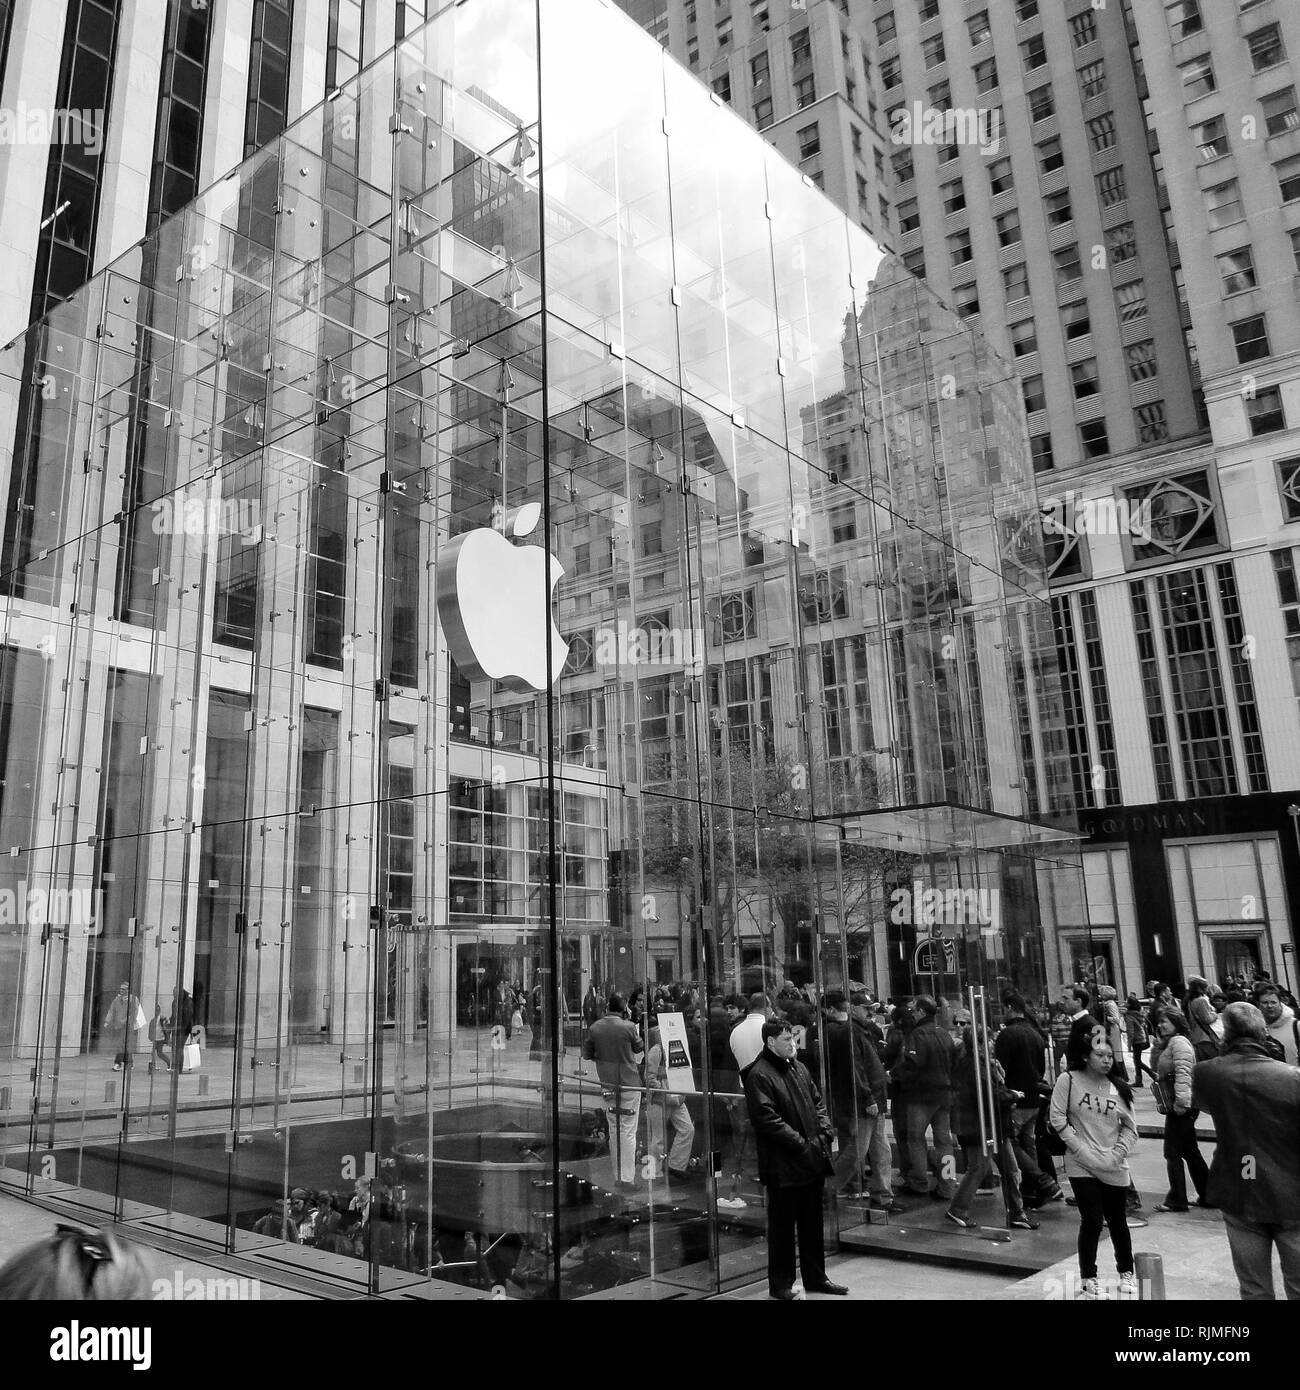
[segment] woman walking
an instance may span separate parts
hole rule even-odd
[[[1160,1013],[1157,1026],[1163,1043],[1157,1063],[1157,1077],[1165,1102],[1164,1154],[1170,1187],[1163,1203],[1154,1209],[1159,1213],[1185,1212],[1189,1209],[1184,1163],[1191,1176],[1198,1197],[1197,1206],[1207,1207],[1208,1166],[1199,1151],[1195,1129],[1198,1111],[1192,1108],[1192,1073],[1196,1060],[1186,1017],[1175,1008],[1164,1008]]]
[[[1188,980],[1184,998],[1184,1012],[1187,1024],[1188,1036],[1198,1062],[1211,1059],[1219,1054],[1219,1038],[1215,1026],[1218,1017],[1209,998],[1210,990],[1208,981],[1202,977],[1193,976]]]
[[[1124,1017],[1126,1031],[1133,1062],[1134,1087],[1142,1087],[1144,1073],[1154,1080],[1156,1075],[1152,1068],[1144,1064],[1143,1055],[1149,1041],[1147,1030],[1146,1014],[1136,994],[1130,993],[1127,998]]]
[[[1065,1168],[1077,1201],[1080,1218],[1078,1249],[1083,1300],[1102,1298],[1097,1278],[1097,1249],[1103,1225],[1109,1230],[1119,1276],[1119,1297],[1136,1297],[1132,1244],[1126,1217],[1127,1191],[1131,1181],[1127,1158],[1137,1144],[1138,1133],[1132,1110],[1132,1090],[1114,1071],[1115,1057],[1102,1028],[1075,1031],[1067,1047],[1066,1070],[1056,1081],[1050,1105],[1050,1125],[1066,1145]]]

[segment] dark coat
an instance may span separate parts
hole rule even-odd
[[[994,1055],[1003,1067],[1008,1088],[1022,1092],[1025,1099],[1017,1104],[1032,1106],[1038,1103],[1040,1083],[1044,1082],[1046,1041],[1039,1029],[1028,1018],[1014,1018],[998,1034],[994,1043]]]
[[[901,1097],[906,1101],[936,1102],[948,1100],[951,1083],[951,1072],[956,1046],[949,1033],[939,1029],[934,1019],[930,1018],[915,1027],[908,1036],[900,1059],[893,1074],[899,1085]]]
[[[835,1133],[815,1081],[808,1069],[796,1060],[785,1062],[765,1049],[743,1077],[749,1117],[756,1134],[759,1176],[763,1184],[782,1187],[816,1183],[833,1171],[829,1144]]]
[[[851,1017],[848,1021],[828,1020],[823,1025],[827,1072],[831,1102],[837,1123],[847,1126],[853,1115],[868,1114],[873,1108],[882,1109],[887,1105],[887,1080],[867,1027]],[[819,1071],[819,1059],[814,1045],[809,1066],[814,1075]]]
[[[1232,1038],[1220,1056],[1198,1063],[1193,1070],[1192,1107],[1208,1111],[1214,1117],[1217,1145],[1210,1171],[1208,1198],[1226,1213],[1244,1221],[1267,1223],[1300,1221],[1300,1069],[1272,1060],[1262,1045],[1250,1039]]]

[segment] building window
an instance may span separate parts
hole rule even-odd
[[[1020,49],[1024,71],[1029,72],[1045,65],[1047,61],[1045,41],[1041,34],[1037,34],[1028,40],[1020,44]]]
[[[1054,458],[1051,435],[1046,433],[1032,436],[1030,440],[1031,446],[1031,457],[1035,473],[1051,470],[1054,466]]]
[[[1113,113],[1106,112],[1090,120],[1086,124],[1091,149],[1096,154],[1114,147],[1116,143],[1116,129]]]
[[[1126,181],[1123,166],[1117,166],[1096,176],[1095,180],[1099,201],[1104,208],[1114,206],[1126,200]]]
[[[1038,346],[1034,320],[1030,319],[1010,326],[1010,335],[1012,346],[1013,356],[1018,358],[1031,355],[1037,352]]]
[[[1086,300],[1071,303],[1063,306],[1061,312],[1065,338],[1072,341],[1088,336],[1091,331],[1089,306]]]
[[[972,47],[976,47],[992,37],[988,10],[983,10],[967,18],[967,23],[969,38]]]
[[[1100,389],[1099,385],[1096,359],[1089,359],[1071,365],[1070,372],[1075,399],[1082,400],[1098,395]]]
[[[731,45],[733,37],[732,21],[727,19],[716,26],[715,42],[718,48],[725,48]]]
[[[1044,201],[1044,207],[1049,225],[1053,227],[1067,225],[1073,220],[1071,200],[1068,189],[1048,196]]]
[[[1287,56],[1281,35],[1279,25],[1275,23],[1264,27],[1246,36],[1253,69],[1257,73],[1283,62]]]
[[[1029,292],[1029,284],[1027,266],[1022,263],[1004,269],[1002,275],[1006,300],[1010,303],[1028,296]]]
[[[858,126],[850,125],[850,132],[852,153],[855,158],[861,160],[863,156],[863,132]],[[883,160],[878,150],[876,153],[877,171],[882,177],[884,173]]]
[[[1203,160],[1209,162],[1226,156],[1230,149],[1227,133],[1226,120],[1224,116],[1217,116],[1195,127],[1195,138]]]
[[[1201,32],[1204,27],[1198,0],[1174,0],[1166,5],[1167,20],[1172,39],[1176,42],[1192,34]]]
[[[1107,89],[1107,80],[1104,62],[1098,61],[1080,68],[1078,74],[1082,99],[1086,102],[1103,95]]]
[[[697,21],[697,9],[695,0],[687,0],[684,10],[685,23],[689,26],[695,25]]]
[[[1064,167],[1065,162],[1061,138],[1057,136],[1053,136],[1037,145],[1037,149],[1040,169],[1043,174],[1048,174]]]
[[[999,85],[998,72],[995,59],[991,58],[976,64],[973,70],[975,78],[977,92],[986,93],[995,89]]]
[[[972,281],[964,285],[957,287],[953,292],[953,303],[957,313],[963,317],[971,317],[978,316],[980,312],[980,300],[978,282]]]
[[[754,32],[762,34],[770,31],[770,12],[767,0],[751,0],[752,19]]]
[[[792,64],[796,67],[812,62],[812,52],[810,34],[809,29],[804,29],[792,35],[790,42]]]
[[[723,101],[730,104],[732,97],[730,74],[725,72],[713,81],[711,90]]]
[[[1221,277],[1224,295],[1233,295],[1255,288],[1258,283],[1254,265],[1252,248],[1248,246],[1218,255],[1216,259]]]
[[[1255,315],[1230,324],[1239,364],[1261,360],[1271,355],[1264,315]]]
[[[920,0],[919,9],[919,20],[923,24],[937,17],[939,13],[939,0]]]
[[[759,130],[765,129],[773,123],[773,100],[769,97],[764,97],[755,102],[753,107],[755,123]]]
[[[1082,453],[1085,458],[1096,458],[1110,453],[1107,428],[1104,420],[1094,420],[1080,425],[1079,430]]]
[[[1213,92],[1217,89],[1213,65],[1209,55],[1201,55],[1178,66],[1184,90],[1184,100],[1191,101]]]
[[[770,76],[769,56],[766,50],[763,51],[750,59],[751,81],[753,88],[757,89],[764,86],[768,83]]]
[[[1157,401],[1138,407],[1135,411],[1135,420],[1139,444],[1152,445],[1166,441],[1169,437],[1164,402]]]
[[[246,157],[271,140],[283,130],[287,120],[289,88],[289,51],[292,22],[292,0],[258,0],[253,12],[249,70],[248,103],[246,114],[244,153]]]
[[[866,204],[869,199],[869,188],[866,178],[860,173],[855,174],[857,198],[860,204]]]
[[[1124,350],[1130,381],[1137,382],[1147,380],[1155,377],[1158,373],[1158,366],[1154,341],[1146,340],[1127,346]]]
[[[916,230],[920,227],[921,220],[918,201],[914,199],[907,199],[899,203],[899,219],[900,233],[904,235]]]
[[[945,215],[951,215],[966,209],[966,198],[963,182],[960,179],[943,187],[942,196]]]
[[[1297,108],[1296,91],[1294,87],[1288,87],[1261,98],[1261,103],[1265,117],[1266,132],[1271,137],[1283,134],[1300,126],[1300,112]]]
[[[875,21],[875,26],[878,44],[883,46],[896,39],[896,20],[892,11],[882,16]]]
[[[1286,424],[1280,388],[1276,386],[1259,389],[1256,394],[1246,400],[1246,413],[1252,436],[1257,437],[1286,429]]]
[[[1074,244],[1066,247],[1060,248],[1052,252],[1052,257],[1056,278],[1060,285],[1079,279],[1082,274],[1078,246]]]
[[[1027,414],[1031,414],[1044,410],[1046,406],[1043,377],[1039,374],[1022,378],[1022,388],[1025,407]]]
[[[1147,716],[1147,741],[1152,750],[1157,799],[1163,801],[1173,800],[1176,795],[1167,719],[1165,713],[1159,659],[1146,583],[1140,581],[1130,582],[1130,593],[1134,614],[1134,631]]]
[[[910,150],[894,157],[891,162],[894,177],[897,183],[901,184],[909,182],[915,177],[913,157]]]
[[[803,109],[815,102],[816,98],[815,77],[811,75],[800,79],[795,84],[794,89],[797,109]]]
[[[1097,32],[1095,17],[1092,10],[1088,10],[1071,18],[1069,22],[1074,47],[1081,48],[1096,40]]]
[[[931,37],[922,43],[921,49],[924,65],[927,70],[938,66],[945,61],[946,54],[942,34]]]
[[[901,62],[900,57],[893,57],[882,63],[880,71],[883,89],[887,92],[902,83]]]
[[[1297,272],[1300,273],[1300,229],[1294,229],[1290,233],[1294,261],[1296,266]]]
[[[973,257],[970,232],[965,230],[947,238],[951,263],[956,267],[970,262]]]
[[[686,51],[689,66],[694,67],[698,66],[700,54],[699,37],[692,37],[688,39]]]
[[[1018,244],[1021,240],[1021,235],[1019,215],[1017,209],[1012,209],[995,218],[995,229],[999,245],[1003,248]]]
[[[1115,296],[1121,322],[1126,324],[1137,321],[1148,314],[1144,282],[1140,279],[1116,288]]]
[[[1123,223],[1106,231],[1105,236],[1108,256],[1111,264],[1118,265],[1133,259],[1137,255],[1133,223]]]
[[[1036,89],[1028,95],[1031,124],[1047,119],[1056,113],[1053,88],[1048,85]]]
[[[1282,200],[1288,202],[1300,199],[1300,154],[1278,162],[1274,167],[1278,179]]]
[[[990,191],[992,196],[997,196],[1003,193],[1014,191],[1011,160],[1007,158],[1001,158],[992,162],[989,166]]]
[[[958,160],[959,156],[959,148],[956,142],[939,147],[938,153],[938,163],[942,165]]]
[[[1300,521],[1300,458],[1293,457],[1277,461],[1276,467],[1285,520],[1289,522]],[[1300,635],[1300,627],[1296,627],[1296,635]],[[1300,602],[1300,597],[1289,601]]]
[[[1017,23],[1023,23],[1037,16],[1039,12],[1038,0],[1015,0],[1015,11]]]
[[[799,129],[796,133],[800,160],[804,161],[820,154],[821,148],[818,123],[814,123],[806,127]]]
[[[1217,229],[1241,220],[1243,215],[1241,206],[1239,185],[1237,179],[1233,179],[1205,190],[1208,226],[1212,229]]]

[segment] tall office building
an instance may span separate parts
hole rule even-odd
[[[1294,286],[1300,248],[1300,148],[1293,62],[1300,49],[1296,15],[1269,0],[1225,4],[959,3],[955,0],[879,0],[874,4],[669,4],[667,34],[673,51],[756,125],[765,125],[769,48],[781,59],[771,95],[779,112],[798,108],[778,33],[819,21],[862,57],[869,86],[864,108],[885,138],[885,159],[872,152],[860,191],[827,172],[824,185],[852,217],[886,199],[904,263],[1014,361],[1045,517],[1074,792],[1088,836],[1084,898],[1049,905],[1065,972],[1137,989],[1150,977],[1291,975],[1292,919],[1300,906],[1300,822],[1287,814],[1300,784],[1296,703],[1300,608],[1288,528],[1300,515],[1291,361],[1300,329]]]

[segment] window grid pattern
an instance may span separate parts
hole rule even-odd
[[[1250,651],[1245,630],[1233,565],[1229,561],[1214,566],[1228,650],[1228,655],[1244,752],[1247,781],[1250,792],[1265,792],[1269,790],[1269,780],[1252,673]]]
[[[1130,594],[1134,615],[1134,629],[1139,661],[1139,667],[1147,715],[1148,736],[1151,747],[1158,801],[1173,801],[1176,797],[1173,764],[1161,685],[1156,647],[1146,586],[1140,580],[1130,583]]]

